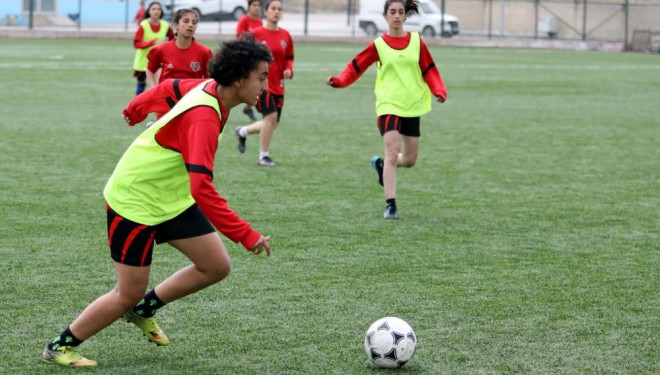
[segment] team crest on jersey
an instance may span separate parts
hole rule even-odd
[[[192,71],[197,72],[200,70],[200,63],[195,61],[194,61],[190,63],[190,67]]]
[[[288,45],[286,41],[285,40],[281,40],[280,43],[282,48],[285,49],[286,49]]]

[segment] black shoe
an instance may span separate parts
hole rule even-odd
[[[382,187],[383,185],[383,159],[377,156],[375,156],[371,159],[371,163],[373,167],[376,171],[378,176],[378,182]]]
[[[390,205],[388,205],[385,210],[384,213],[384,218],[387,220],[396,220],[398,219],[398,215],[397,210],[396,208]]]
[[[275,162],[268,156],[265,156],[258,161],[258,165],[268,167],[273,167],[275,166]]]
[[[255,122],[257,121],[257,119],[252,108],[246,106],[245,108],[244,106],[243,112],[249,119]]]
[[[247,137],[243,137],[241,136],[239,131],[241,127],[242,126],[238,126],[235,130],[237,142],[237,146],[238,150],[240,153],[244,153],[246,149],[246,141]]]

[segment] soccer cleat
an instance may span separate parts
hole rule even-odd
[[[273,167],[275,166],[275,162],[268,156],[264,156],[258,161],[258,165],[268,167]]]
[[[126,320],[126,321],[134,324],[141,329],[144,335],[149,341],[154,343],[160,346],[165,346],[169,344],[169,340],[166,335],[158,325],[154,316],[146,318],[140,316],[131,311],[127,312],[123,316]]]
[[[246,106],[245,108],[244,106],[243,112],[251,121],[256,122],[257,120],[257,119],[252,108]]]
[[[384,218],[388,220],[397,220],[398,218],[398,216],[397,209],[393,207],[390,205],[388,205],[385,210],[384,213]]]
[[[236,137],[237,141],[237,146],[238,150],[240,153],[244,153],[246,149],[246,141],[247,137],[245,137],[241,136],[239,131],[241,127],[242,126],[238,126],[235,130]]]
[[[97,366],[97,362],[84,357],[79,353],[75,347],[69,346],[60,346],[54,350],[50,350],[47,344],[41,356],[41,357],[44,362],[73,367],[84,367]]]
[[[378,182],[382,187],[383,185],[383,159],[377,156],[375,156],[371,159],[371,163],[373,167],[377,173],[378,177]]]

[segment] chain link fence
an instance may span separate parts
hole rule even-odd
[[[405,23],[407,28],[423,32],[426,38],[443,38],[529,39],[579,41],[597,41],[619,43],[627,50],[634,49],[657,50],[660,45],[660,0],[421,0],[422,15]],[[3,0],[0,4],[0,29],[47,30],[63,30],[107,33],[120,32],[131,33],[137,28],[134,18],[139,6],[139,0]],[[349,37],[365,37],[385,31],[386,27],[376,25],[382,18],[383,0],[283,0],[285,12],[280,24],[294,35]],[[197,33],[230,35],[234,32],[237,19],[247,10],[247,0],[188,0],[184,2],[198,9],[203,16]],[[168,16],[179,0],[162,0]]]

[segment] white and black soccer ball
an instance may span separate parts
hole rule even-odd
[[[377,366],[383,368],[398,368],[403,366],[410,361],[415,352],[417,342],[417,338],[413,330],[408,323],[401,319],[396,317],[384,317],[374,322],[366,332],[364,344],[369,359]]]

